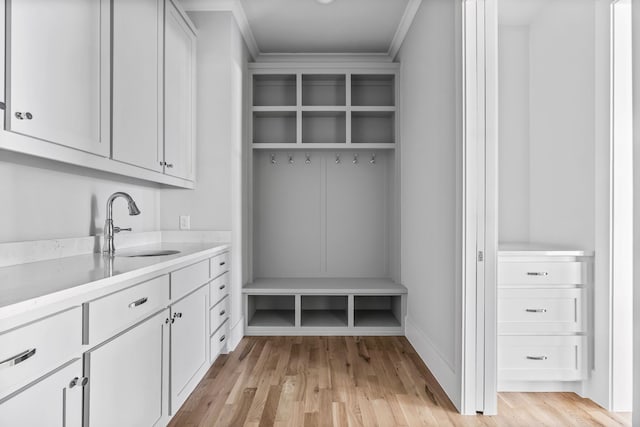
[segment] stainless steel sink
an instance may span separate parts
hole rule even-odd
[[[148,257],[165,256],[178,254],[181,252],[177,250],[148,250],[144,251],[132,252],[127,253],[127,252],[121,254],[116,252],[116,256],[121,257]]]

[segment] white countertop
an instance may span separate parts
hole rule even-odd
[[[10,316],[20,314],[24,311],[78,296],[87,295],[125,281],[145,276],[168,269],[180,267],[229,249],[229,245],[225,243],[157,243],[124,249],[119,253],[123,254],[146,250],[179,250],[180,254],[151,257],[105,257],[100,253],[96,253],[22,264],[0,268],[0,320]]]
[[[498,256],[521,256],[526,255],[549,256],[593,256],[594,252],[591,250],[587,250],[574,247],[550,244],[524,242],[522,243],[499,243],[498,248]]]

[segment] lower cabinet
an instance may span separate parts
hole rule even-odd
[[[93,427],[106,426],[132,427],[160,425],[163,421],[163,380],[166,369],[163,369],[163,350],[166,339],[164,326],[168,316],[167,309],[142,322],[109,341],[85,354],[85,372],[91,381],[85,389],[85,425]]]
[[[170,416],[175,413],[194,389],[204,373],[209,368],[207,352],[208,336],[207,330],[208,320],[208,285],[205,285],[172,305],[171,308],[170,367]]]
[[[82,427],[82,401],[83,397],[82,390],[83,379],[82,374],[82,360],[77,360],[50,374],[0,403],[0,426],[39,427],[43,426],[54,427]]]

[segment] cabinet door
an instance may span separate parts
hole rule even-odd
[[[114,2],[113,7],[113,159],[153,170],[162,171],[163,154],[162,149],[162,26],[163,0],[128,0]]]
[[[166,174],[193,181],[195,177],[194,153],[195,141],[195,109],[194,105],[195,93],[195,67],[196,43],[195,36],[172,2],[168,0],[165,21],[165,150]]]
[[[193,293],[176,303],[171,308],[173,322],[171,326],[171,363],[171,390],[170,413],[174,414],[179,408],[196,386],[199,379],[197,375],[207,363],[206,345],[208,344],[207,330],[208,310],[208,286],[204,286]]]
[[[85,411],[85,419],[90,427],[103,426],[118,426],[122,427],[153,426],[161,421],[163,412],[162,404],[163,362],[163,331],[168,309],[143,322],[101,346],[85,354],[85,371],[89,379]]]
[[[81,427],[82,423],[82,360],[77,360],[63,368],[47,376],[10,398],[0,403],[0,426],[39,427],[43,426],[56,427]]]
[[[9,8],[7,43],[7,96],[6,122],[7,130],[108,157],[110,149],[109,124],[109,67],[110,61],[109,0],[73,0],[59,1],[21,0],[12,1]]]

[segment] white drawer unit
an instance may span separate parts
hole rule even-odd
[[[211,278],[215,278],[228,271],[230,267],[230,257],[229,252],[226,252],[211,258],[210,262],[211,268]]]
[[[107,339],[125,328],[165,307],[169,298],[169,275],[164,275],[104,297],[87,303],[83,304],[85,320],[84,343],[95,345]]]
[[[516,262],[502,261],[498,270],[498,286],[525,285],[585,285],[588,279],[587,270],[587,263],[583,262],[556,262],[552,261],[534,262]]]
[[[207,259],[171,273],[170,297],[174,301],[203,285],[207,283],[209,279],[209,262]]]
[[[210,362],[213,363],[219,355],[226,352],[226,347],[228,339],[229,331],[229,321],[226,321],[216,332],[211,335],[210,340]]]
[[[214,280],[209,284],[210,288],[209,292],[210,298],[210,305],[211,307],[217,304],[224,297],[229,294],[230,284],[229,279],[230,277],[230,273],[225,273]]]
[[[43,319],[9,331],[0,335],[0,399],[10,393],[68,362],[78,355],[82,342],[82,311],[80,307],[75,307],[68,310]]]
[[[498,374],[501,381],[577,381],[586,378],[585,360],[586,336],[498,336]]]
[[[210,310],[210,333],[213,334],[219,327],[223,323],[229,318],[230,298],[226,297],[216,305]]]
[[[554,289],[536,289],[507,288],[499,290],[498,301],[498,334],[538,334],[542,332],[549,334],[572,333],[581,333],[585,332],[586,325],[584,321],[586,304],[584,303],[586,290],[582,288]]]

